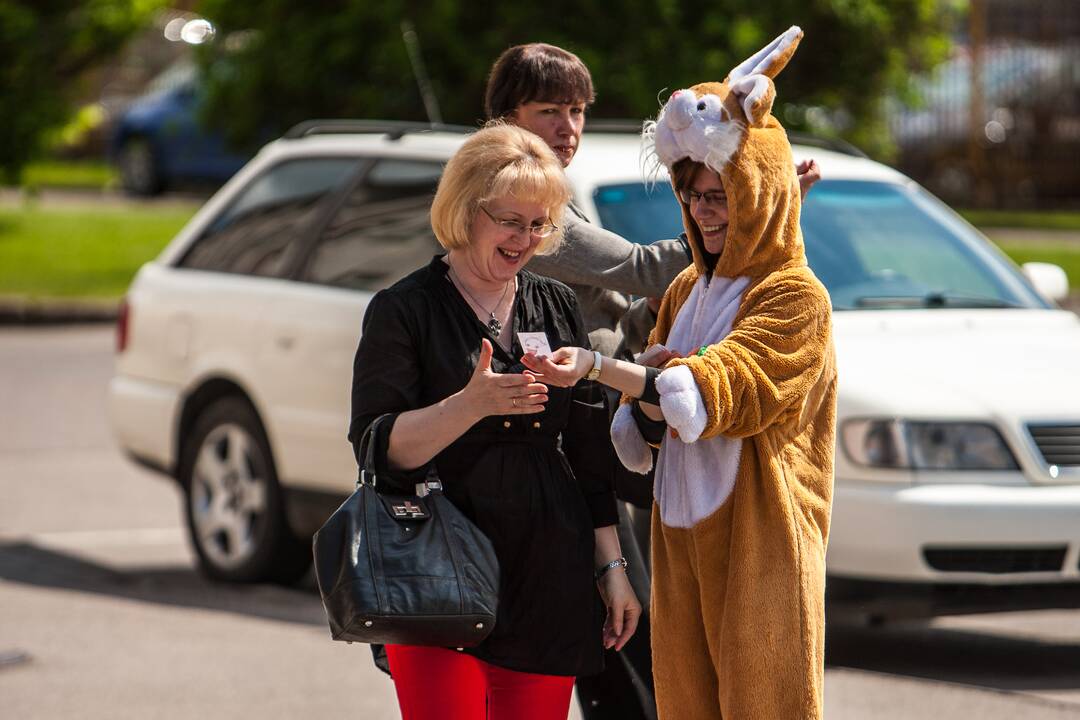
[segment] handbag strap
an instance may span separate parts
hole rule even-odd
[[[368,425],[361,436],[358,453],[359,463],[358,477],[356,486],[358,487],[366,482],[375,488],[377,481],[375,454],[379,431],[383,423],[388,422],[395,413],[386,413],[379,416]],[[417,488],[424,488],[423,492],[417,493],[423,495],[432,490],[442,490],[442,484],[433,464],[428,467],[427,476],[423,483],[417,483]]]
[[[391,417],[393,413],[387,413],[379,416],[368,425],[361,438],[360,445],[360,451],[357,455],[361,458],[358,475],[357,487],[365,483],[370,475],[370,486],[375,487],[377,480],[375,458],[375,449],[377,442],[377,433],[382,424]]]

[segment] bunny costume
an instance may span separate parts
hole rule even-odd
[[[770,112],[775,94],[772,78],[786,65],[803,35],[795,26],[738,67],[722,83],[705,83],[674,93],[655,122],[645,129],[657,160],[668,167],[688,157],[718,173],[728,198],[728,226],[724,248],[711,274],[705,262],[703,241],[687,204],[681,206],[695,262],[677,277],[665,295],[649,345],[660,342],[684,356],[668,363],[656,382],[662,410],[677,439],[665,434],[657,462],[653,524],[653,650],[656,696],[661,719],[791,720],[822,717],[825,555],[832,500],[837,380],[828,293],[807,265],[799,223],[800,194],[787,134]],[[653,459],[625,403],[617,414],[611,432],[620,458],[629,468],[647,472]]]

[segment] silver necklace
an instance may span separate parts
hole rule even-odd
[[[457,275],[452,266],[448,264],[450,274],[454,280],[454,284],[458,287],[482,310],[488,313],[489,318],[487,322],[487,326],[492,333],[497,336],[501,333],[502,328],[502,324],[497,318],[492,310],[487,310],[469,291],[463,282]],[[514,279],[506,283],[503,293],[499,300],[493,309],[498,309],[504,300],[510,285],[514,283]]]

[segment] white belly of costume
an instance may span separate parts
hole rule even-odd
[[[670,527],[689,528],[715,512],[730,495],[734,487],[739,464],[742,440],[720,436],[686,442],[666,435],[660,447],[655,476],[654,493],[663,523]],[[701,347],[718,343],[729,334],[749,280],[745,277],[731,278],[713,277],[707,284],[703,276],[698,281],[677,316],[665,344],[668,348],[685,356],[692,356]]]

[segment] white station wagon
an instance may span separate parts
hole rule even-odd
[[[1053,305],[1068,291],[1065,275],[1057,266],[1031,264],[1019,269],[964,221],[905,176],[852,152],[796,144],[796,159],[814,156],[826,173],[805,201],[802,222],[809,262],[832,296],[840,376],[835,505],[827,560],[830,603],[874,614],[929,614],[968,609],[1080,605],[1080,318]],[[357,471],[346,433],[353,357],[365,308],[373,293],[429,261],[438,248],[428,227],[428,206],[443,164],[463,140],[463,133],[394,123],[306,123],[266,147],[201,209],[156,260],[144,265],[131,285],[121,313],[116,372],[109,389],[111,423],[121,445],[132,457],[175,478],[185,490],[187,523],[203,571],[231,580],[295,579],[310,563],[309,536],[353,486]],[[638,139],[633,134],[589,133],[569,172],[579,205],[596,223],[643,244],[681,231],[679,210],[662,177],[654,187],[642,183]]]

